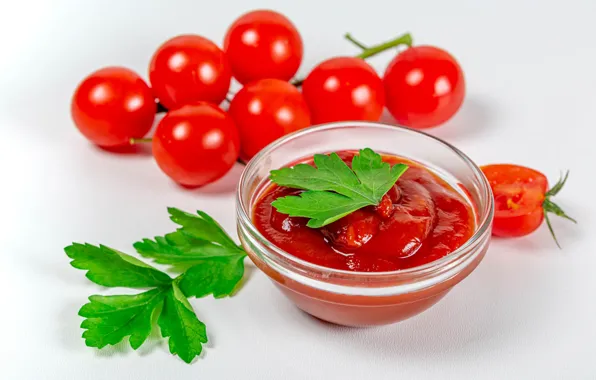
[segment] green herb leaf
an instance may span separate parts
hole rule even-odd
[[[115,345],[127,336],[130,336],[130,345],[135,350],[142,345],[151,332],[153,313],[162,302],[168,288],[157,288],[135,295],[122,295],[106,296],[94,295],[89,297],[90,303],[85,304],[79,311],[79,315],[86,318],[80,326],[87,331],[82,334],[87,346],[101,348],[107,345]]]
[[[227,256],[236,256],[243,252],[237,247],[232,248],[220,245],[213,242],[195,238],[181,231],[178,231],[167,234],[162,237],[155,237],[153,240],[147,238],[133,244],[138,253],[145,257],[154,259],[156,263],[175,265],[186,264],[190,265],[209,258]]]
[[[187,299],[192,296],[201,297],[211,294],[216,298],[232,295],[244,275],[243,260],[246,254],[210,216],[200,211],[195,215],[171,208],[169,212],[172,220],[180,225],[177,231],[152,239],[147,239],[133,244],[139,253],[160,263],[186,267],[184,272],[175,279],[135,258],[107,247],[75,243],[64,250],[72,260],[71,265],[76,268],[88,270],[86,276],[92,281],[103,286],[154,287],[149,291],[135,295],[91,296],[88,303],[80,309],[79,314],[86,318],[80,326],[86,330],[83,334],[87,345],[100,348],[118,343],[128,335],[133,349],[140,347],[151,332],[153,316],[159,315],[157,321],[163,337],[168,337],[170,352],[188,363],[201,353],[203,343],[207,342],[205,325],[199,321]]]
[[[360,151],[359,154],[353,157],[352,168],[363,185],[369,189],[374,199],[380,200],[391,188],[402,174],[408,169],[407,165],[399,164],[392,167],[389,164],[382,161],[382,157],[369,148]]]
[[[86,277],[95,283],[103,286],[112,287],[119,287],[142,288],[166,286],[170,284],[173,280],[168,275],[152,267],[133,257],[102,245],[98,247],[90,244],[84,244],[75,243],[65,248],[66,254],[72,259],[71,264],[74,268],[87,270]]]
[[[353,199],[360,198],[372,203],[376,201],[363,187],[355,173],[343,161],[336,153],[331,153],[330,155],[314,154],[314,161],[316,168],[307,164],[299,164],[292,167],[270,171],[270,177],[271,181],[281,186],[300,189],[318,191],[333,191]]]
[[[174,265],[179,268],[182,266],[186,268],[194,263],[213,257],[236,256],[245,254],[242,248],[237,245],[216,221],[207,214],[201,211],[197,211],[197,215],[184,212],[174,208],[168,208],[171,220],[180,225],[179,229],[162,237],[155,237],[154,240],[145,239],[134,244],[135,249],[143,256],[154,259],[157,263]]]
[[[228,257],[215,257],[204,261],[188,269],[183,275],[179,283],[179,287],[187,297],[193,296],[199,298],[211,294],[216,298],[220,298],[231,295],[244,275],[244,266],[243,262],[245,254]]]
[[[158,319],[158,323],[163,337],[169,337],[169,348],[171,353],[178,356],[187,363],[189,363],[202,352],[202,344],[208,341],[205,325],[198,319],[187,299],[182,292],[174,282],[165,297],[162,311]]]
[[[287,196],[276,199],[272,204],[278,212],[292,216],[310,218],[307,226],[317,228],[327,225],[361,208],[372,205],[377,205],[398,179],[407,169],[407,165],[397,164],[392,167],[387,163],[383,162],[381,156],[369,148],[360,151],[353,159],[351,169],[335,152],[328,155],[317,154],[313,157],[316,168],[307,164],[299,164],[293,167],[270,171],[270,178],[273,183],[286,187],[309,190],[297,196]]]
[[[159,263],[172,265],[176,269],[184,268],[186,271],[180,284],[184,294],[188,297],[192,296],[201,297],[212,293],[217,299],[231,294],[242,277],[244,272],[243,258],[247,255],[212,218],[204,212],[198,211],[198,215],[189,214],[175,209],[169,209],[173,220],[182,226],[177,231],[161,237],[155,237],[155,240],[146,239],[133,245],[140,254],[146,257],[152,258]]]
[[[169,208],[170,217],[173,222],[182,226],[179,230],[190,237],[208,242],[213,244],[217,244],[232,250],[242,250],[236,244],[217,222],[207,214],[201,211],[197,211],[197,215],[187,213],[175,208]]]
[[[276,199],[272,204],[279,212],[293,216],[307,217],[311,219],[307,222],[307,226],[313,228],[319,228],[340,219],[349,214],[363,207],[370,205],[369,201],[363,200],[356,200],[334,192],[316,191],[307,191],[295,196],[287,196]]]

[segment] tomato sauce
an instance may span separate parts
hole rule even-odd
[[[307,219],[287,216],[276,211],[271,204],[278,197],[300,194],[300,190],[271,185],[260,197],[253,208],[253,222],[263,236],[280,248],[302,260],[329,268],[361,272],[391,271],[415,267],[440,259],[458,248],[473,235],[475,227],[475,217],[471,206],[458,191],[421,165],[396,156],[383,156],[383,160],[391,164],[404,163],[410,166],[376,208],[371,206],[359,210],[323,228],[315,229],[306,226]],[[338,154],[349,166],[355,152],[345,151]]]

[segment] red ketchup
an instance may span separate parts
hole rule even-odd
[[[253,210],[253,221],[263,236],[280,248],[302,260],[329,268],[361,272],[392,271],[415,267],[440,259],[464,244],[473,235],[475,228],[474,214],[471,207],[459,192],[421,165],[396,156],[383,156],[383,160],[391,164],[403,163],[410,166],[376,207],[370,206],[359,210],[331,224],[319,229],[306,227],[307,219],[287,216],[276,211],[271,203],[279,197],[298,194],[301,190],[291,189],[274,185],[270,186],[258,200]],[[354,152],[345,151],[338,154],[349,166]]]

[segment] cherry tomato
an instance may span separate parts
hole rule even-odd
[[[187,187],[199,187],[217,180],[230,170],[238,158],[240,142],[237,129],[231,117],[216,105],[205,102],[198,102],[193,104],[186,105],[167,113],[165,117],[159,123],[152,142],[154,156],[160,168],[171,178],[176,182]]]
[[[238,128],[242,144],[240,157],[244,160],[249,160],[264,147],[278,138],[286,134],[310,126],[310,117],[308,107],[301,93],[290,83],[276,79],[264,79],[246,84],[234,97],[229,108],[229,112]]]
[[[432,46],[414,46],[397,55],[387,68],[383,79],[385,88],[386,104],[389,111],[399,124],[413,128],[428,128],[440,125],[450,119],[459,109],[463,101],[465,93],[465,83],[463,73],[457,61],[450,54],[443,50]]]
[[[259,79],[272,78],[287,80],[291,79],[299,68],[303,55],[303,46],[301,37],[294,25],[284,16],[276,12],[268,10],[257,10],[244,14],[229,27],[224,40],[224,49],[231,65],[234,77],[243,84]]]
[[[172,109],[197,101],[206,101],[217,104],[221,103],[226,96],[229,89],[231,78],[231,70],[228,62],[222,50],[209,40],[197,35],[181,35],[166,41],[155,53],[150,63],[149,74],[152,88],[156,96],[166,108]]]
[[[576,222],[564,213],[561,208],[552,202],[551,198],[559,192],[567,179],[567,175],[548,191],[548,181],[545,175],[538,171],[522,166],[507,164],[484,165],[482,169],[489,182],[495,199],[495,215],[493,225],[493,235],[504,237],[517,237],[527,235],[539,228],[546,216],[549,229],[557,241],[547,216],[549,212]]]
[[[385,101],[383,82],[372,67],[362,59],[353,57],[336,57],[323,62],[313,69],[304,81],[302,88],[305,99],[311,112],[312,124],[318,124],[328,122],[348,120],[360,120],[377,121],[381,116]]]
[[[141,138],[151,129],[156,110],[156,104],[151,90],[141,77],[131,70],[121,67],[106,67],[91,74],[80,83],[73,96],[71,106],[71,114],[75,124],[81,133],[95,144],[104,147],[115,147],[128,145],[131,138]]]

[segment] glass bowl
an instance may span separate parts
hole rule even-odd
[[[490,239],[493,215],[493,199],[489,184],[479,168],[462,152],[445,142],[422,132],[396,126],[365,122],[342,122],[314,126],[283,137],[263,149],[247,165],[240,179],[237,194],[237,226],[241,242],[249,257],[297,307],[318,318],[336,324],[351,326],[367,326],[394,323],[411,317],[431,307],[474,270],[485,255]],[[299,259],[268,241],[258,230],[252,220],[252,207],[270,184],[268,172],[310,157],[314,154],[345,150],[356,150],[370,147],[377,152],[400,156],[420,163],[453,186],[468,200],[475,212],[476,225],[474,235],[459,248],[443,258],[419,267],[389,272],[357,272],[327,268]]]

